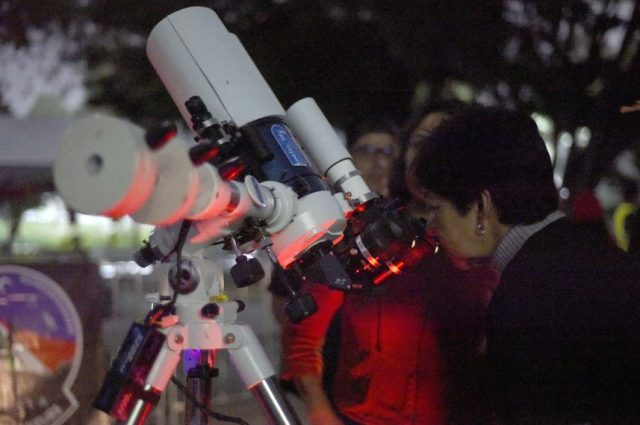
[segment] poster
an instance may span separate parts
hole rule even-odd
[[[0,425],[62,425],[78,407],[78,403],[70,388],[75,381],[81,363],[83,338],[81,323],[77,311],[68,296],[58,284],[44,274],[25,267],[8,265],[0,267]]]

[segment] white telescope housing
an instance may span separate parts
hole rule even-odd
[[[190,7],[174,13],[165,18],[154,27],[147,41],[147,56],[179,109],[185,121],[190,124],[191,117],[185,106],[185,102],[194,95],[199,96],[213,116],[219,121],[234,121],[238,127],[260,118],[273,115],[284,116],[284,109],[236,36],[228,32],[220,18],[210,9],[202,7]]]
[[[337,242],[342,236],[349,207],[343,199],[322,188],[299,197],[289,186],[277,181],[258,182],[253,178],[240,182],[223,180],[211,164],[194,166],[189,157],[186,141],[176,139],[154,151],[146,145],[143,129],[124,120],[103,116],[94,116],[81,120],[71,130],[55,161],[54,176],[58,190],[71,207],[80,212],[117,218],[128,214],[137,222],[158,225],[150,240],[163,250],[170,250],[177,236],[176,223],[185,218],[194,221],[188,243],[202,246],[240,230],[243,218],[251,216],[264,220],[279,263],[285,268],[313,245],[326,240]],[[194,96],[199,96],[217,122],[232,122],[240,129],[268,116],[284,119],[284,109],[235,35],[228,32],[216,14],[208,8],[190,7],[169,15],[151,31],[146,53],[187,123],[191,123],[191,116],[184,103]],[[330,151],[342,145],[315,103],[316,112],[301,114],[297,131],[307,140],[308,151],[315,152],[308,144],[325,142],[324,149]],[[345,181],[333,182],[360,198],[369,191],[356,171]],[[337,179],[356,170],[348,159],[328,175]],[[291,166],[308,166],[309,161],[298,159]],[[279,147],[287,154],[292,146],[283,146],[278,138]],[[305,125],[311,126],[309,132],[302,132]],[[345,158],[343,147],[340,156]]]
[[[200,97],[211,114],[218,122],[231,121],[239,128],[256,120],[272,116],[284,118],[285,111],[256,66],[236,36],[228,32],[221,20],[212,10],[201,7],[190,7],[171,14],[154,27],[147,42],[147,55],[181,113],[186,122],[191,123],[191,116],[184,103],[193,96]],[[288,226],[281,231],[271,235],[275,252],[281,265],[286,267],[308,248],[323,240],[338,241],[346,225],[344,206],[326,189],[311,193],[297,199],[293,218]],[[198,242],[217,232],[218,224],[212,226],[202,223]]]
[[[116,218],[129,214],[136,222],[165,226],[171,225],[183,219],[202,221],[214,220],[225,214],[226,227],[248,215],[272,218],[274,224],[283,217],[269,217],[275,209],[273,195],[277,190],[258,185],[246,179],[244,184],[237,182],[228,182],[222,179],[215,167],[205,164],[196,167],[190,161],[185,142],[176,136],[159,149],[153,150],[146,145],[143,130],[134,124],[122,119],[96,114],[81,119],[69,130],[54,162],[54,178],[57,189],[68,205],[79,212]],[[277,222],[275,230],[279,230],[285,226]],[[291,218],[291,213],[284,213],[285,220]],[[221,237],[219,233],[208,237]]]

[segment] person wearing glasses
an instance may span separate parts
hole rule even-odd
[[[359,121],[347,129],[347,147],[358,170],[371,189],[384,198],[389,197],[389,177],[397,163],[400,151],[400,145],[398,141],[398,130],[396,124],[385,117],[373,117]]]

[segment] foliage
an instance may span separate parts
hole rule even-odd
[[[83,48],[79,52],[63,54],[63,60],[85,60],[90,104],[109,107],[114,111],[144,125],[177,116],[177,110],[147,61],[144,51],[145,38],[156,23],[168,14],[185,6],[200,5],[214,9],[232,32],[237,34],[285,107],[304,96],[314,97],[334,124],[344,126],[363,114],[384,112],[397,120],[407,116],[413,106],[412,102],[416,87],[429,87],[431,98],[446,95],[452,81],[461,81],[473,89],[478,99],[551,115],[558,130],[572,132],[585,124],[592,129],[594,144],[574,160],[575,173],[593,175],[615,154],[638,136],[635,114],[620,115],[619,108],[638,99],[638,26],[640,14],[636,0],[565,0],[556,2],[528,0],[433,0],[397,2],[392,0],[274,0],[270,2],[254,0],[233,0],[132,2],[121,0],[52,0],[44,4],[30,0],[4,0],[1,9],[0,37],[19,46],[29,42],[28,28],[56,28]]]
[[[576,148],[568,169],[568,185],[577,187],[593,185],[615,154],[635,140],[639,134],[638,117],[633,114],[620,114],[620,108],[633,102],[639,95],[636,89],[640,83],[638,45],[640,10],[635,0],[592,0],[549,2],[525,0],[505,1],[504,15],[509,31],[498,73],[505,83],[493,84],[491,91],[500,102],[545,113],[553,118],[558,132],[565,131],[573,135],[580,126],[588,126],[593,134],[592,142],[586,152]]]

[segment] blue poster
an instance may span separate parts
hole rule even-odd
[[[44,274],[25,267],[0,265],[0,424],[49,425],[63,424],[79,406],[71,390],[79,369],[82,357],[82,327],[77,311],[68,296],[58,284]]]

